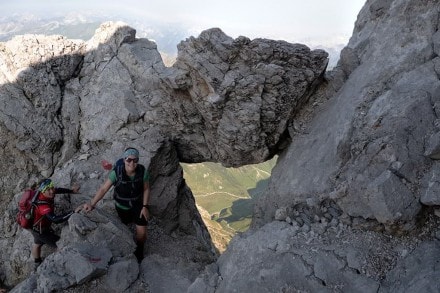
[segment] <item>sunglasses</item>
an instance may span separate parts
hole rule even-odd
[[[135,162],[133,163],[138,163],[139,159],[140,158],[127,158],[124,160],[128,163]]]

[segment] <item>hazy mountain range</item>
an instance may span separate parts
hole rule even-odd
[[[0,17],[0,41],[7,41],[16,35],[27,34],[58,34],[63,35],[69,38],[87,40],[93,36],[95,31],[102,22],[113,20],[118,20],[126,22],[132,27],[136,29],[138,38],[147,38],[156,42],[159,50],[167,54],[174,55],[177,53],[177,44],[191,35],[188,29],[174,25],[170,25],[166,23],[153,23],[142,19],[124,18],[114,18],[110,15],[106,14],[86,14],[71,13],[64,16],[42,17],[31,14],[21,14],[3,17]]]
[[[196,36],[200,33],[179,23],[170,22],[166,23],[154,21],[150,21],[146,19],[129,16],[124,17],[112,15],[108,13],[84,12],[79,13],[73,12],[67,14],[56,16],[40,16],[33,14],[26,13],[0,17],[0,41],[7,41],[16,35],[27,34],[60,34],[72,39],[77,39],[88,40],[93,36],[95,31],[102,22],[113,20],[117,20],[124,21],[132,27],[136,29],[138,38],[147,38],[155,41],[161,54],[174,59],[177,53],[177,44],[181,41],[191,36]],[[333,68],[336,64],[341,50],[346,44],[333,44],[331,45],[324,44],[309,46],[313,49],[319,48],[326,50],[329,54],[329,68]]]

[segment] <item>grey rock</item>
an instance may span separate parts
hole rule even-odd
[[[351,38],[334,70],[326,73],[327,55],[323,50],[311,50],[303,45],[262,39],[230,38],[219,29],[211,29],[180,43],[177,61],[172,67],[165,67],[153,41],[135,38],[135,30],[122,23],[104,23],[90,41],[72,41],[60,36],[20,36],[0,45],[0,132],[2,161],[13,161],[0,171],[2,227],[0,265],[0,280],[15,291],[107,291],[228,292],[391,292],[438,291],[438,218],[431,214],[438,204],[437,158],[440,106],[440,67],[438,23],[439,7],[436,1],[368,0],[360,12]],[[29,274],[30,233],[17,228],[14,219],[19,192],[32,181],[49,176],[65,187],[79,181],[82,187],[82,195],[56,197],[59,210],[68,210],[88,201],[108,174],[100,165],[102,160],[115,161],[127,145],[140,148],[142,162],[149,170],[151,177],[151,213],[145,257],[138,272],[132,267],[134,246],[133,228],[119,223],[109,194],[92,213],[73,215],[68,224],[55,227],[61,235],[58,251],[44,250],[45,261],[35,273]],[[183,178],[179,163],[213,161],[232,166],[261,162],[279,154],[268,188],[255,207],[252,229],[235,237],[218,261],[206,228],[196,208],[194,198]],[[280,206],[289,211],[283,221],[273,221]],[[286,222],[288,216],[295,217],[291,225]]]
[[[273,219],[274,206],[292,206],[305,201],[312,194],[319,198],[327,198],[336,190],[341,190],[336,199],[343,211],[350,215],[379,220],[383,223],[393,224],[400,221],[410,221],[420,211],[419,176],[426,173],[431,165],[431,160],[422,156],[425,151],[424,139],[436,132],[434,124],[437,118],[433,111],[433,105],[438,98],[439,79],[435,70],[436,58],[432,51],[438,8],[435,4],[422,8],[409,1],[387,1],[387,6],[375,1],[368,1],[359,15],[353,35],[347,47],[354,61],[346,70],[349,74],[338,92],[334,93],[328,88],[339,88],[339,80],[333,80],[318,92],[330,95],[320,103],[319,110],[312,113],[304,110],[295,119],[304,122],[305,132],[292,138],[292,142],[280,157],[273,171],[266,196],[261,199],[256,208],[259,212],[254,225],[262,224]],[[418,38],[414,38],[414,31],[404,29],[417,21],[419,15],[423,15],[427,25],[417,27]],[[398,16],[410,7],[415,9],[405,19]],[[337,76],[343,68],[337,66],[332,74]],[[322,96],[312,96],[311,100],[323,100]],[[379,188],[374,187],[373,181],[382,182]]]
[[[435,132],[437,133],[432,134],[429,138],[426,146],[425,155],[430,157],[432,159],[436,159],[436,160],[440,159],[440,134],[439,132]]]
[[[67,247],[60,251],[48,256],[38,268],[38,291],[43,292],[49,292],[56,290],[65,289],[74,285],[84,283],[96,277],[104,274],[107,270],[112,255],[109,249],[89,245],[79,244]]]
[[[436,292],[440,290],[440,285],[436,282],[431,282],[428,280],[438,280],[440,277],[440,269],[438,263],[438,255],[440,252],[440,245],[438,240],[421,244],[417,249],[396,265],[388,274],[379,291],[380,292]],[[413,264],[424,264],[421,266]]]
[[[440,205],[440,177],[439,179],[440,173],[440,166],[436,163],[434,163],[430,171],[426,173],[423,179],[421,193],[420,202],[425,205],[432,206]]]
[[[214,263],[207,266],[206,267],[203,273],[200,274],[197,278],[190,286],[187,291],[187,292],[196,293],[200,292],[213,293],[215,292],[218,282],[219,282],[218,267],[215,263]]]
[[[10,292],[35,292],[37,289],[37,275],[33,274],[32,274],[24,281],[19,284],[13,288]]]
[[[137,280],[139,272],[139,268],[136,257],[132,254],[131,257],[120,259],[115,263],[110,265],[107,273],[103,277],[103,282],[105,287],[108,292],[123,292],[126,290]]]
[[[275,220],[282,221],[286,220],[287,216],[287,208],[281,208],[277,210],[276,209],[275,216]]]
[[[276,145],[281,139],[280,126],[284,127],[295,112],[297,107],[305,102],[308,88],[317,83],[327,64],[327,53],[319,50],[311,51],[304,45],[260,39],[250,40],[244,37],[233,39],[227,36],[220,29],[213,29],[202,32],[199,38],[191,38],[178,44],[179,53],[174,67],[187,71],[192,80],[192,90],[188,92],[187,100],[197,104],[200,113],[190,114],[198,118],[191,121],[191,131],[204,131],[208,150],[200,149],[201,145],[196,138],[197,144],[193,142],[194,137],[181,132],[174,134],[174,140],[179,142],[177,146],[185,161],[200,157],[200,160],[215,160],[221,162],[226,166],[235,166],[252,163],[261,162],[261,158],[268,159],[276,150]],[[202,120],[208,122],[206,125],[201,124]],[[206,153],[210,157],[201,157]]]
[[[143,260],[141,269],[142,275],[142,279],[149,284],[149,288],[151,292],[186,292],[197,276],[192,269],[194,264],[173,260],[175,259],[165,258],[157,255],[153,255]]]

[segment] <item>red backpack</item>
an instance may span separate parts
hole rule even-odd
[[[40,191],[29,189],[29,190],[25,190],[18,204],[18,211],[16,219],[17,223],[24,229],[31,229],[34,224],[34,210],[37,204],[36,200]]]

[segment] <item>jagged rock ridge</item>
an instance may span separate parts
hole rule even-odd
[[[359,14],[354,33],[336,69],[323,75],[327,60],[324,51],[310,51],[304,46],[264,40],[231,39],[215,28],[180,43],[178,61],[170,69],[163,65],[154,43],[144,39],[134,39],[134,29],[122,25],[104,24],[91,41],[76,44],[66,60],[76,68],[68,70],[70,77],[44,57],[44,48],[27,51],[40,55],[36,68],[19,66],[20,48],[8,49],[13,43],[2,44],[1,51],[3,109],[23,104],[36,119],[34,123],[25,126],[8,111],[1,111],[1,130],[5,161],[12,155],[17,158],[9,170],[1,170],[3,194],[16,193],[29,178],[14,170],[24,169],[31,174],[55,174],[58,183],[82,182],[84,193],[93,193],[104,174],[98,165],[102,158],[115,158],[127,143],[142,149],[143,161],[151,169],[153,176],[153,214],[148,253],[139,270],[126,270],[125,282],[112,283],[112,278],[121,268],[132,267],[131,241],[121,246],[112,241],[105,243],[92,235],[130,235],[112,215],[111,203],[105,202],[97,214],[75,215],[61,231],[67,235],[60,251],[50,255],[41,269],[15,288],[20,289],[60,290],[69,287],[72,292],[90,290],[137,290],[189,292],[273,291],[292,292],[394,292],[439,291],[440,270],[438,265],[439,243],[438,151],[439,47],[439,7],[437,1],[369,0]],[[281,151],[267,194],[256,206],[253,227],[249,232],[234,238],[226,252],[215,262],[206,230],[195,208],[192,196],[182,179],[178,161],[217,161],[233,166],[264,160]],[[7,252],[2,260],[2,280],[14,285],[27,273],[20,268],[27,256],[17,248],[31,242],[26,233],[18,232],[12,221],[14,206],[11,202],[1,223],[6,236],[1,239]],[[75,271],[70,265],[56,266],[69,257],[80,259],[87,270]],[[69,277],[53,279],[51,265]],[[82,198],[64,201],[64,207],[86,200],[86,194]],[[85,256],[101,259],[90,267]],[[43,101],[47,95],[57,100]],[[72,47],[72,41],[61,39]]]
[[[135,38],[135,30],[122,23],[105,23],[97,31],[94,37],[86,42],[68,40],[60,36],[25,35],[1,44],[1,97],[4,108],[0,111],[1,131],[4,138],[2,156],[16,158],[1,174],[6,216],[1,222],[5,234],[2,240],[7,251],[2,257],[2,280],[10,287],[29,274],[28,258],[31,234],[17,228],[14,218],[18,196],[27,183],[43,176],[52,176],[59,186],[68,186],[74,182],[82,184],[82,195],[70,198],[60,197],[58,204],[60,209],[69,209],[89,199],[107,175],[100,165],[101,160],[114,160],[128,144],[141,150],[141,162],[147,166],[151,174],[151,211],[153,218],[150,223],[147,256],[138,270],[123,270],[124,274],[119,276],[125,282],[116,282],[109,277],[122,268],[137,266],[132,255],[134,247],[130,232],[116,219],[111,200],[105,200],[98,210],[91,213],[74,215],[66,226],[58,227],[63,236],[58,252],[46,251],[47,257],[39,269],[18,285],[14,290],[37,291],[64,290],[71,287],[73,291],[112,290],[119,292],[126,290],[148,289],[152,291],[185,291],[208,264],[214,262],[216,257],[209,235],[195,206],[194,199],[183,179],[179,162],[217,161],[227,165],[239,165],[264,161],[274,155],[286,143],[286,126],[301,106],[305,104],[315,86],[320,82],[328,62],[326,53],[321,50],[311,51],[305,46],[260,39],[252,41],[243,37],[233,40],[218,29],[212,29],[181,43],[177,62],[172,68],[165,67],[154,43],[148,40]],[[153,268],[155,273],[142,273]]]

